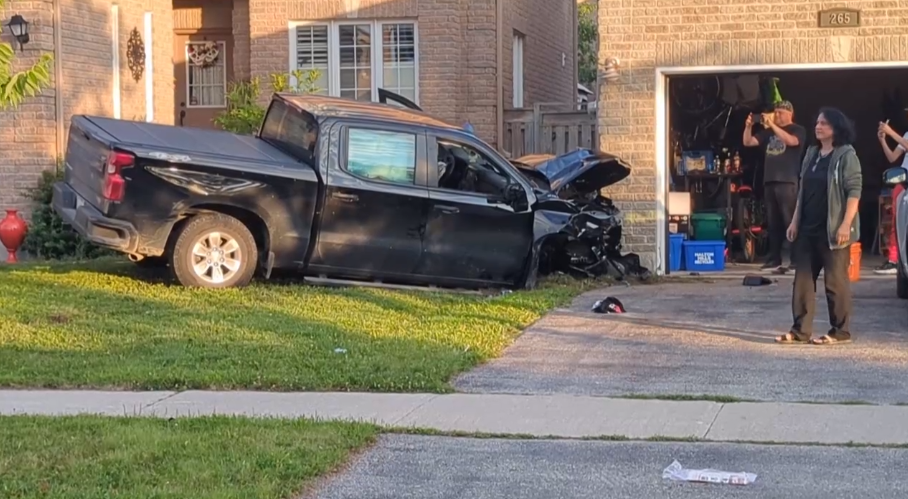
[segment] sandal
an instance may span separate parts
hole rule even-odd
[[[821,337],[811,340],[811,343],[815,345],[831,345],[851,343],[852,342],[851,338],[845,339],[838,339],[829,335],[825,335]]]
[[[783,335],[775,337],[775,342],[781,344],[806,344],[811,343],[809,339],[805,340],[797,338],[793,333],[789,332]]]

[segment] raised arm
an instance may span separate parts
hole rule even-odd
[[[745,123],[745,127],[743,135],[743,145],[746,147],[755,147],[760,145],[760,141],[752,134],[753,122],[752,115],[748,115]]]

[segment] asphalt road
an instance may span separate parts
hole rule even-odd
[[[794,498],[805,499],[870,498],[903,498],[908,487],[908,475],[903,472],[908,453],[907,449],[725,444],[706,444],[476,439],[394,435],[385,435],[376,447],[354,460],[345,471],[320,483],[308,496],[323,499],[398,499],[421,498],[444,499],[479,499],[506,498],[537,499],[712,498]],[[675,482],[662,479],[662,471],[676,459],[686,468],[708,468],[756,473],[758,477],[753,485],[739,486]]]
[[[791,279],[767,287],[744,287],[736,280],[707,283],[673,283],[630,287],[616,286],[580,296],[569,309],[553,312],[528,329],[501,357],[456,378],[453,385],[460,391],[482,393],[542,394],[556,393],[611,396],[642,395],[675,396],[723,396],[765,401],[908,403],[908,302],[895,297],[895,279],[868,279],[854,284],[853,344],[830,347],[775,345],[771,338],[788,330],[791,323]],[[592,302],[609,295],[620,297],[630,313],[618,316],[589,313]],[[815,336],[827,333],[827,310],[820,280],[817,300]]]

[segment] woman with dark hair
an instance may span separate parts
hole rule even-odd
[[[859,238],[858,206],[862,188],[861,165],[852,144],[855,138],[855,131],[852,123],[840,110],[826,107],[820,110],[815,127],[816,144],[808,149],[803,161],[796,208],[786,236],[792,243],[796,269],[792,300],[793,324],[789,332],[776,338],[776,342],[788,344],[809,342],[816,345],[831,345],[850,342],[851,293],[848,272],[850,253],[849,246]],[[815,305],[816,282],[822,269],[824,273],[825,290],[831,328],[827,334],[819,338],[811,339]]]

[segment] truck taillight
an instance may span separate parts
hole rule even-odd
[[[132,167],[135,163],[135,157],[129,153],[118,151],[111,151],[108,156],[104,178],[104,187],[103,196],[108,200],[116,202],[122,201],[125,194],[125,180],[121,174],[123,169]]]

